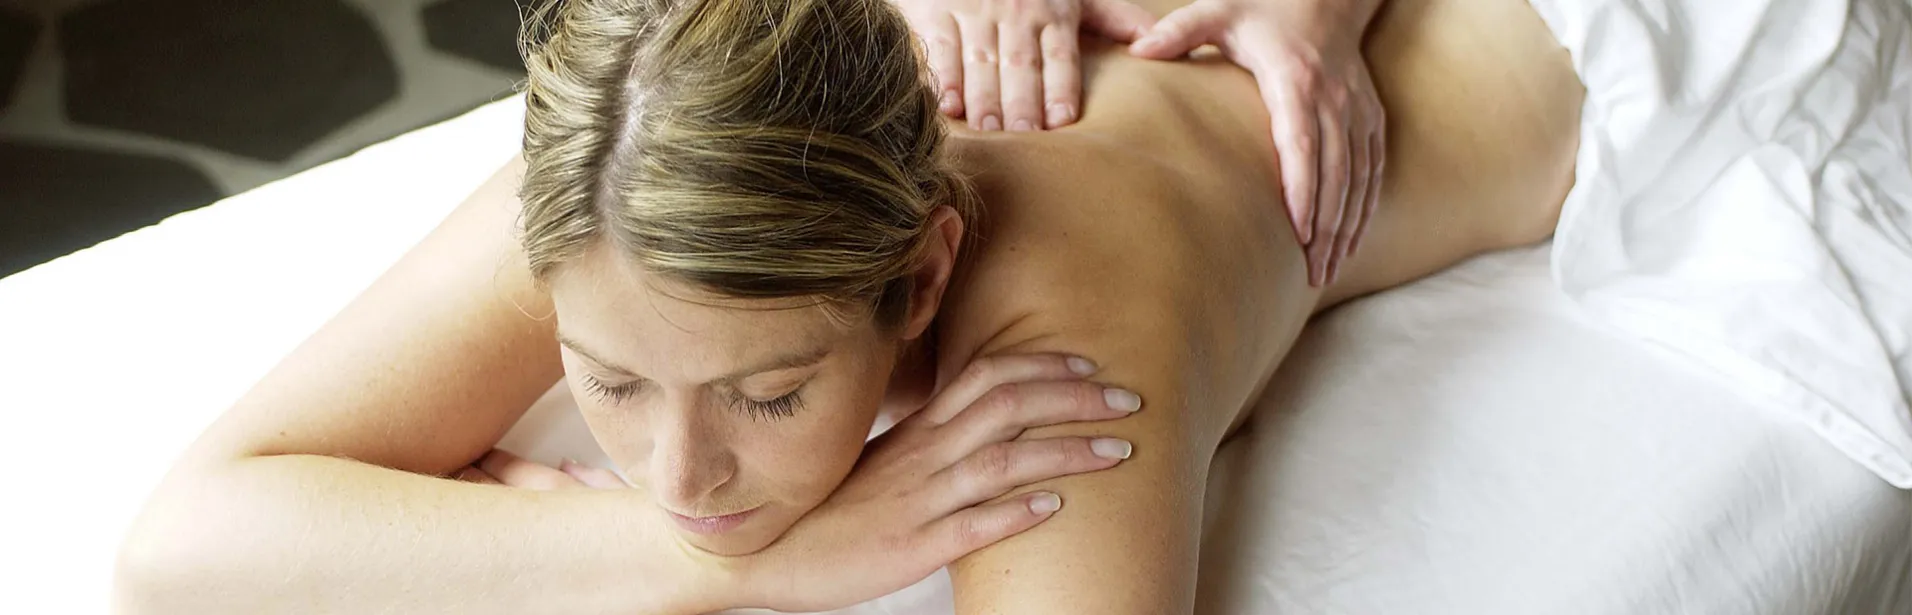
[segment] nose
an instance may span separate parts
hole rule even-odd
[[[684,395],[667,401],[657,414],[653,426],[651,460],[652,484],[664,504],[680,514],[703,515],[736,512],[704,510],[708,497],[735,476],[736,462],[710,408],[703,407],[693,399],[698,396]]]

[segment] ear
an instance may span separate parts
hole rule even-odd
[[[940,303],[953,274],[959,256],[965,226],[962,218],[953,207],[940,206],[930,213],[929,243],[926,247],[922,262],[913,274],[908,312],[903,324],[903,340],[915,340],[925,333],[940,308]]]

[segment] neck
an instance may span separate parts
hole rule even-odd
[[[930,331],[918,339],[907,342],[892,372],[882,407],[881,413],[893,421],[902,419],[925,406],[936,391],[935,338],[935,328],[931,327]]]

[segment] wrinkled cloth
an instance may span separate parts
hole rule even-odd
[[[1906,0],[1532,0],[1533,5],[1569,52],[1586,89],[1576,182],[1564,205],[1553,248],[1554,275],[1561,288],[1599,322],[1671,350],[1706,367],[1752,401],[1788,412],[1864,467],[1899,488],[1912,487],[1912,213],[1912,27]]]

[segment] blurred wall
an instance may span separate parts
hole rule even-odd
[[[0,277],[341,156],[510,94],[523,74],[515,49],[518,8],[512,0],[0,0]]]

